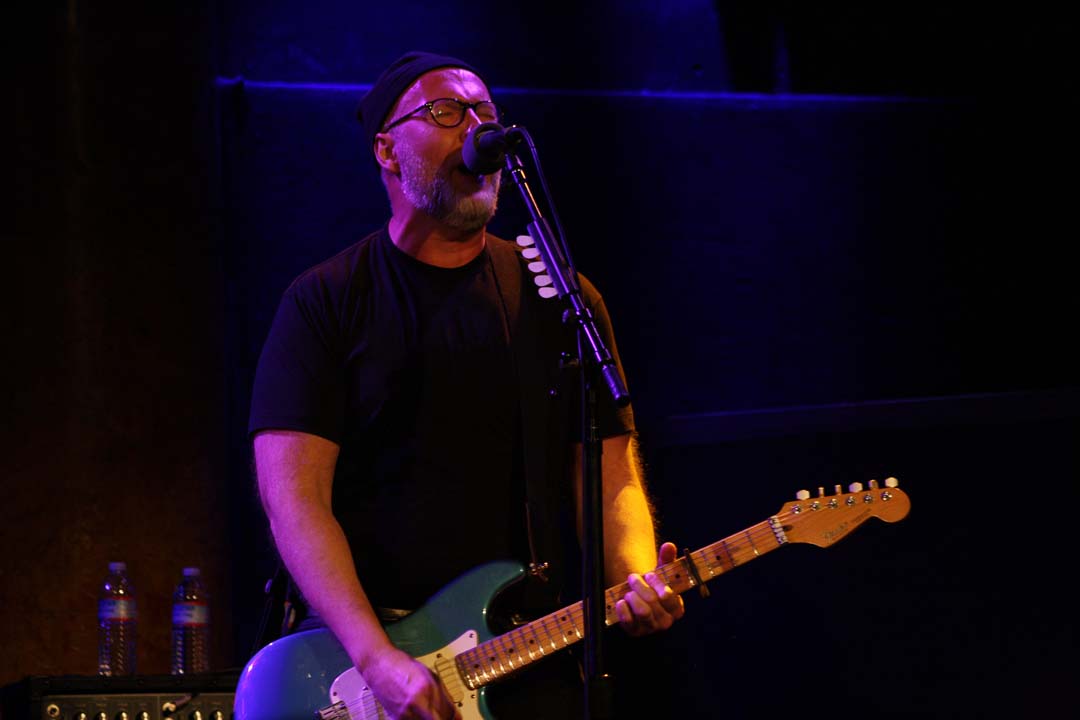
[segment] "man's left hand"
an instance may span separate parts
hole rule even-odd
[[[627,633],[633,636],[640,636],[667,629],[684,614],[684,606],[682,598],[671,589],[659,575],[654,572],[648,572],[643,575],[635,573],[630,574],[627,581],[630,589],[623,598],[617,601],[615,611],[621,625]],[[660,546],[657,567],[673,562],[677,554],[677,547],[672,543],[664,543]]]

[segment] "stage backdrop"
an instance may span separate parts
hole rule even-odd
[[[1067,663],[1072,621],[1039,580],[1063,562],[1065,536],[1029,510],[996,516],[1003,494],[1036,476],[1076,473],[1068,438],[1076,430],[1076,355],[1062,335],[1076,306],[1067,288],[1059,223],[1067,192],[1046,180],[1047,159],[1059,148],[1069,101],[1047,95],[1038,133],[1023,106],[1006,96],[916,97],[727,93],[703,76],[694,87],[658,88],[647,85],[640,60],[628,60],[623,76],[564,74],[564,55],[545,73],[464,40],[429,46],[490,67],[489,81],[507,119],[530,130],[578,267],[606,294],[629,379],[664,536],[695,548],[765,518],[798,491],[897,476],[914,499],[912,516],[896,526],[867,527],[828,552],[797,547],[716,582],[714,600],[690,599],[691,615],[672,635],[634,645],[617,640],[623,683],[657,692],[631,695],[638,709],[695,708],[698,715],[748,715],[759,707],[798,712],[816,690],[814,708],[839,715],[942,714],[1067,701],[1049,682]],[[339,82],[353,72],[368,80],[398,53],[373,40],[361,58],[328,53],[342,63],[310,72],[252,43],[241,46],[266,64],[219,81],[232,351],[237,377],[250,377],[280,294],[296,274],[363,237],[387,219],[387,201],[353,115],[365,82]],[[507,238],[525,231],[521,200],[508,185],[492,231]],[[238,558],[260,557],[263,576],[273,568],[263,532],[233,537]],[[250,397],[241,383],[232,394],[237,433]],[[1038,667],[1020,674],[1002,655],[1039,655]],[[991,585],[998,562],[1024,567],[999,588]],[[1040,551],[1027,554],[1004,539],[1037,535]],[[993,697],[976,693],[985,677],[1010,688]],[[1057,486],[1057,502],[1076,498],[1074,485]],[[305,27],[280,27],[302,48]],[[238,612],[244,589],[259,587],[258,572],[238,589]],[[994,541],[979,529],[998,522]]]
[[[182,565],[203,564],[215,591],[215,666],[238,668],[249,658],[273,557],[253,488],[245,426],[253,366],[279,295],[293,276],[383,223],[387,203],[352,116],[356,101],[384,65],[413,46],[463,56],[484,69],[507,118],[532,132],[577,263],[603,290],[614,317],[664,536],[691,547],[723,537],[775,511],[795,491],[896,475],[913,499],[912,515],[897,525],[867,526],[829,551],[795,545],[716,581],[710,601],[689,597],[690,615],[670,635],[620,646],[618,679],[638,708],[669,716],[673,704],[702,716],[809,709],[849,716],[996,714],[1029,707],[1076,709],[1063,678],[1075,676],[1075,621],[1055,584],[1073,564],[1068,522],[1054,512],[1076,504],[1077,354],[1071,341],[1077,313],[1071,252],[1076,102],[1066,60],[1076,25],[1049,12],[972,13],[958,3],[875,11],[768,4],[596,0],[567,13],[546,8],[407,0],[376,10],[360,2],[223,3],[39,5],[15,35],[15,210],[6,226],[11,298],[5,333],[12,423],[1,521],[11,539],[2,557],[3,683],[28,674],[91,673],[94,666],[94,589],[107,560],[128,559],[142,585],[142,672],[167,670],[168,595]],[[518,197],[507,191],[494,231],[514,236],[526,225]]]

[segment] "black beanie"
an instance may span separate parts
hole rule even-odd
[[[374,144],[375,137],[382,129],[387,121],[387,116],[400,96],[422,75],[432,70],[444,67],[457,67],[465,69],[480,77],[480,73],[467,63],[452,57],[417,51],[411,51],[401,56],[382,73],[371,89],[362,99],[357,112],[357,116],[363,126],[365,136],[370,146]]]

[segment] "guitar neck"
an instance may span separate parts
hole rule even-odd
[[[484,686],[513,673],[547,656],[560,651],[584,639],[584,616],[583,601],[571,605],[482,643],[457,655],[455,659],[459,672],[472,690]],[[658,567],[655,571],[673,591],[680,594],[711,579],[738,566],[776,549],[787,542],[779,521],[772,517],[731,536]],[[616,624],[615,603],[630,591],[628,583],[624,582],[605,590],[605,626]]]

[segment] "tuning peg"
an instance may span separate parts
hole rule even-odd
[[[841,485],[837,484],[834,487],[834,494],[838,495],[842,493],[842,489]]]
[[[516,239],[517,244],[522,247],[528,247],[534,245],[534,241],[532,237],[527,235],[518,235]]]
[[[878,485],[877,480],[875,479],[871,479],[868,484],[869,485],[869,489],[874,490],[872,489],[877,489]]]
[[[536,273],[541,273],[546,271],[546,267],[542,260],[532,262],[528,263],[528,267],[531,272]]]
[[[553,281],[549,275],[543,274],[545,275],[539,275],[534,277],[534,281],[536,285],[541,287],[551,285]]]
[[[528,247],[523,250],[522,254],[526,259],[533,260],[540,256],[540,252],[537,248],[533,247]]]
[[[823,486],[819,486],[818,489],[818,497],[824,497],[825,493],[824,488]]]
[[[804,501],[810,498],[810,491],[803,489],[796,492],[796,500]]]
[[[854,482],[849,485],[848,489],[850,493],[855,493],[859,492],[863,490],[863,485],[858,482]]]
[[[885,486],[891,488],[896,488],[899,484],[898,480],[894,477],[889,477],[884,480]]]
[[[552,286],[546,286],[538,289],[538,292],[541,297],[545,299],[548,299],[557,295],[558,293],[557,289]]]

